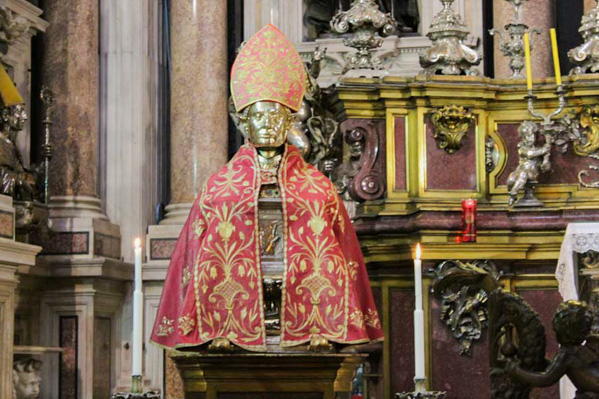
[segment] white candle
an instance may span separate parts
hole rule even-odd
[[[142,281],[142,256],[141,239],[137,238],[136,237],[135,242],[134,260],[135,258],[135,273],[133,299],[133,322],[132,345],[132,376],[142,376],[143,344],[143,304]]]
[[[415,380],[423,380],[426,378],[425,373],[425,361],[424,338],[424,319],[423,310],[422,279],[421,250],[420,244],[417,244],[416,249],[416,255],[414,261],[414,274],[415,296],[414,325],[414,340],[415,362]]]

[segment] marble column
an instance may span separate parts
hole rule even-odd
[[[524,3],[521,11],[522,17],[522,22],[532,28],[536,28],[541,31],[541,35],[535,37],[534,42],[536,42],[532,51],[532,58],[533,78],[538,79],[554,76],[549,35],[549,29],[553,27],[553,11],[552,0],[531,0]],[[504,26],[514,20],[514,14],[512,5],[504,0],[495,0],[493,4],[494,27],[499,30],[504,30]],[[499,45],[500,41],[498,37],[494,41],[494,51],[495,73],[495,78],[507,78],[511,76],[511,71],[509,67],[509,59],[503,55],[499,49]]]
[[[95,0],[83,0],[75,2],[66,2],[62,0],[46,0],[44,14],[49,24],[43,39],[42,82],[53,91],[56,101],[51,132],[54,154],[50,167],[50,194],[49,213],[52,229],[59,235],[45,246],[44,254],[68,257],[86,255],[90,258],[99,257],[118,259],[121,255],[119,226],[110,223],[103,209],[99,194],[101,172],[99,167],[100,145],[105,139],[100,138],[100,106],[99,102],[100,86],[99,27],[99,2]]]
[[[49,23],[44,39],[44,51],[42,81],[55,93],[56,101],[52,138],[55,150],[51,165],[51,188],[52,204],[55,210],[71,210],[70,216],[85,214],[95,217],[103,217],[100,201],[98,197],[98,153],[99,109],[98,105],[99,93],[99,8],[97,0],[83,0],[75,2],[67,2],[60,0],[50,0],[45,2],[45,17]]]
[[[182,224],[186,218],[191,204],[200,190],[205,179],[227,162],[228,124],[227,106],[228,92],[227,44],[227,5],[226,1],[200,0],[194,1],[182,0],[172,0],[171,5],[171,49],[172,61],[171,84],[171,193],[171,199],[164,224]]]

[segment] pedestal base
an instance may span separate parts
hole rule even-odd
[[[355,354],[267,353],[225,354],[208,354],[177,352],[171,352],[170,356],[175,361],[184,382],[185,399],[245,399],[249,398],[272,399],[342,399],[349,398],[351,394],[351,385],[355,370],[359,364],[365,361],[367,355]]]

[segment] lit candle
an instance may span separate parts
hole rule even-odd
[[[554,67],[555,79],[558,86],[562,85],[561,72],[557,42],[556,30],[553,27],[550,31],[550,35],[552,48],[552,52]]]
[[[415,375],[414,379],[416,383],[416,392],[422,391],[423,387],[423,383],[426,377],[425,372],[425,360],[424,337],[424,323],[423,304],[422,281],[421,244],[417,244],[415,253],[414,266],[415,303],[414,318],[414,340],[415,362]]]
[[[132,376],[142,376],[143,344],[143,304],[142,281],[142,254],[141,241],[140,237],[135,239],[134,259],[135,263],[134,276],[133,309],[133,321],[132,344]]]
[[[524,41],[525,61],[526,69],[527,87],[528,91],[532,91],[533,86],[532,79],[532,69],[530,49],[530,44],[529,31],[524,34]]]

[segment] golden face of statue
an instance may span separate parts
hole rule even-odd
[[[285,143],[290,126],[291,120],[291,114],[289,109],[279,103],[270,101],[260,101],[249,106],[246,125],[247,129],[247,136],[250,142],[257,148],[275,148],[280,147]]]

